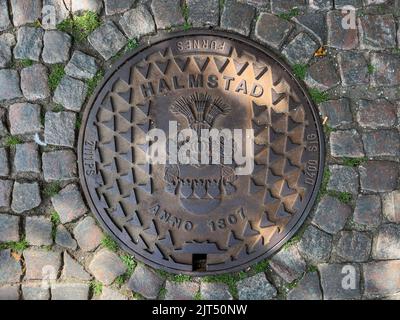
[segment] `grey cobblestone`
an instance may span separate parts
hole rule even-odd
[[[44,32],[41,28],[27,27],[23,27],[18,30],[17,37],[17,44],[14,50],[14,57],[17,59],[28,59],[34,61],[39,61],[42,50],[43,44],[43,36]]]
[[[74,236],[77,241],[79,246],[82,250],[87,252],[95,250],[100,244],[103,237],[102,231],[96,224],[92,217],[87,217],[79,223],[74,229],[73,232]]]
[[[277,253],[270,261],[270,265],[272,269],[288,283],[291,283],[296,280],[302,276],[306,269],[306,264],[305,262],[299,253],[297,247],[293,245],[287,248],[284,248]]]
[[[309,272],[298,282],[297,286],[288,293],[287,298],[289,300],[322,300],[322,292],[320,286],[318,272]]]
[[[400,259],[400,225],[392,224],[385,224],[378,229],[378,233],[374,236],[373,243],[372,253],[372,257],[377,260],[385,260]]]
[[[0,176],[6,177],[10,174],[9,161],[8,156],[8,152],[6,148],[0,148]]]
[[[240,34],[248,36],[251,30],[251,22],[253,19],[255,14],[255,10],[253,7],[246,4],[235,1],[227,1],[224,6],[221,18],[221,27],[224,29],[239,33]],[[261,23],[260,21],[264,19],[261,15],[260,19],[257,24]],[[260,26],[255,28],[260,31],[261,27]]]
[[[358,22],[360,38],[360,45],[361,49],[379,50],[393,48],[396,46],[396,25],[395,20],[392,14],[386,15],[368,15],[362,16],[358,18]]]
[[[34,301],[43,300],[49,300],[50,298],[50,290],[42,287],[42,283],[40,282],[37,283],[34,282],[30,283],[23,283],[21,289],[22,287],[22,292],[23,300],[30,300]]]
[[[48,85],[48,81],[47,68],[40,64],[36,64],[32,66],[25,68],[21,71],[21,88],[25,98],[30,101],[34,101],[42,99],[47,99],[50,95],[50,91]]]
[[[368,63],[366,59],[363,55],[356,51],[347,51],[338,53],[338,58],[339,68],[342,84],[345,86],[362,85],[369,84],[369,76]]]
[[[40,131],[40,106],[35,104],[23,103],[18,103],[10,106],[9,109],[10,131],[11,135],[17,135],[30,134],[35,133]]]
[[[91,79],[97,74],[98,68],[95,58],[92,57],[80,51],[75,51],[73,54],[71,59],[65,68],[65,73],[71,77],[83,80]]]
[[[74,221],[81,217],[87,212],[87,208],[83,200],[80,192],[77,186],[72,183],[63,189],[55,196],[51,200],[54,208],[59,215],[61,223],[64,224]]]
[[[179,0],[153,0],[151,3],[151,8],[153,12],[154,18],[158,29],[167,29],[175,26],[184,24],[184,20],[181,9]]]
[[[0,0],[0,31],[3,31],[8,29],[11,25],[11,23],[9,17],[8,8],[8,1],[6,0]]]
[[[13,188],[13,181],[9,180],[0,180],[0,209],[7,209],[10,207],[12,190]]]
[[[71,112],[47,112],[45,116],[45,131],[44,135],[45,137],[45,143],[52,145],[62,146],[69,147],[73,147],[75,142],[76,116],[76,114]]]
[[[345,300],[358,299],[361,297],[360,290],[360,271],[357,265],[328,264],[327,264],[323,264],[318,266],[320,274],[321,280],[321,284],[323,291],[324,296],[324,300]],[[354,288],[350,287],[346,288],[342,286],[343,278],[348,272],[346,268],[352,267],[350,268],[355,271],[354,275],[356,278],[354,282]],[[350,274],[353,276],[353,273]]]
[[[336,247],[336,254],[345,262],[365,262],[368,260],[371,250],[371,246],[372,240],[366,233],[355,231],[345,231],[340,233],[340,237]]]
[[[66,252],[64,252],[64,266],[62,272],[62,278],[67,280],[68,279],[72,279],[86,281],[90,280],[92,278],[90,274],[86,271],[82,265],[75,260]]]
[[[90,43],[94,48],[105,60],[108,60],[114,56],[126,45],[127,41],[125,37],[118,29],[113,22],[109,21],[104,24],[98,28],[90,35],[88,39]]]
[[[276,289],[272,286],[270,282],[266,278],[264,273],[260,273],[256,275],[242,280],[237,283],[238,296],[239,300],[270,300],[276,297],[277,293]]]
[[[1,251],[0,252],[0,266],[1,264],[0,273],[0,286],[6,284],[15,283],[19,282],[22,275],[22,270],[20,262],[17,261],[11,254],[11,250],[3,250]]]
[[[148,299],[155,299],[157,298],[162,287],[164,283],[164,279],[160,277],[157,273],[145,266],[140,264],[135,269],[128,283],[128,288],[133,291],[140,294]]]
[[[23,213],[37,207],[41,204],[41,198],[38,183],[34,182],[35,183],[23,183],[15,182],[14,184],[12,200],[11,209],[16,213]]]
[[[60,104],[69,110],[79,112],[86,98],[87,92],[87,85],[83,82],[79,80],[74,79],[66,75],[61,81],[54,94],[54,102]]]
[[[304,28],[304,29],[310,33],[316,38],[318,39],[320,44],[326,44],[327,40],[327,36],[326,13],[317,13],[313,12],[308,14],[300,15],[291,19],[294,21]]]
[[[310,66],[308,70],[306,75],[305,82],[311,87],[313,87],[323,91],[330,89],[336,86],[340,83],[340,79],[333,63],[329,58],[323,58]]]
[[[317,209],[313,218],[311,222],[326,232],[331,234],[335,234],[341,230],[342,230],[345,225],[347,220],[351,213],[351,207],[342,203],[337,199],[330,196],[324,196],[318,205]]]
[[[117,254],[107,249],[103,249],[97,252],[90,263],[89,268],[90,272],[94,275],[96,279],[106,285],[111,285],[115,280],[119,276],[125,273],[127,268],[123,263]]]
[[[200,291],[202,299],[207,300],[232,300],[233,298],[229,291],[229,287],[225,284],[219,283],[208,283],[202,282],[200,287]]]
[[[56,244],[62,247],[72,250],[76,250],[77,248],[77,244],[76,240],[72,238],[71,233],[70,235],[69,231],[62,225],[57,226],[57,227],[55,240]],[[64,257],[66,259],[65,254]]]
[[[400,290],[400,273],[397,271],[400,270],[400,260],[392,260],[394,261],[371,262],[363,265],[363,275],[365,286],[364,295],[369,298],[378,297],[385,297],[394,294],[398,293]]]
[[[196,294],[199,290],[199,284],[194,282],[188,282],[178,283],[167,280],[165,288],[166,290],[165,300],[193,300]]]
[[[14,160],[15,170],[17,174],[26,173],[33,173],[40,174],[40,165],[38,145],[34,143],[27,143],[25,144],[18,144],[16,147],[16,151]]]
[[[294,8],[301,8],[305,6],[305,1],[303,0],[271,0],[271,9],[274,14],[287,13]]]
[[[347,192],[353,194],[357,194],[359,187],[359,176],[356,169],[348,166],[333,165],[329,166],[330,176],[327,187],[328,191]]]
[[[16,216],[1,214],[0,217],[0,243],[3,242],[18,242],[20,239],[19,232],[19,228],[20,218]]]
[[[188,0],[187,3],[189,11],[188,21],[195,27],[210,26],[214,26],[218,25],[219,21],[219,14],[220,10],[219,5],[219,0]]]
[[[52,236],[52,224],[50,220],[43,217],[26,217],[25,229],[26,239],[30,245],[37,246],[47,246],[52,245],[53,241]]]
[[[300,33],[283,49],[282,53],[287,59],[289,63],[293,65],[296,64],[307,64],[313,56],[313,55],[319,47],[319,46],[310,36],[305,33]]]
[[[12,47],[15,43],[15,38],[13,34],[7,33],[5,34],[0,35],[0,68],[2,68],[6,67],[11,63],[12,57]]]
[[[76,240],[72,238],[72,236],[68,230],[62,225],[58,225],[56,231],[56,235],[55,240],[56,244],[62,247],[72,250],[76,250],[77,248],[77,244]]]
[[[68,10],[72,11],[72,13],[76,14],[80,14],[85,12],[86,11],[90,11],[98,13],[100,12],[103,6],[101,0],[81,1],[83,0],[70,0],[68,1],[64,1],[65,4]]]
[[[328,117],[328,123],[331,128],[339,128],[343,126],[351,124],[353,120],[349,100],[345,98],[337,100],[332,100],[319,104],[319,108],[321,111],[323,117]]]
[[[144,35],[152,33],[156,31],[154,21],[152,16],[148,9],[143,5],[139,5],[139,6],[125,13],[119,22],[124,32],[129,39],[139,38]]]
[[[383,52],[381,53],[375,53],[371,54],[371,65],[373,69],[371,77],[371,82],[372,86],[392,86],[400,84],[400,60],[396,55],[388,53]]]
[[[400,136],[398,131],[394,130],[379,130],[365,133],[361,136],[365,147],[366,155],[369,157],[376,157],[385,156],[400,157]]]
[[[44,62],[49,64],[64,63],[69,60],[69,53],[71,46],[71,37],[67,34],[59,31],[55,31],[51,30],[52,31],[46,31],[43,38],[43,47],[42,58]]]
[[[356,8],[361,8],[363,5],[363,0],[335,0],[335,8],[340,9],[341,9],[349,5],[350,5]]]
[[[375,195],[359,195],[357,200],[355,209],[353,217],[353,221],[357,224],[362,226],[368,229],[373,229],[380,225],[382,219],[381,210],[381,201],[379,196]]]
[[[43,0],[42,22],[42,27],[47,30],[52,29],[56,29],[56,26],[63,21],[69,16],[69,12],[66,7],[64,0]],[[54,7],[55,15],[55,21],[51,21],[50,19],[46,19],[46,17],[50,17],[51,14],[53,14],[53,11],[46,10],[46,8],[50,8],[51,6]]]
[[[383,213],[387,219],[391,222],[398,223],[400,223],[400,190],[397,190],[390,193],[384,194],[383,197]]]
[[[130,0],[105,0],[105,9],[106,15],[113,15],[123,13],[131,8],[134,3],[134,1]]]
[[[19,74],[16,72],[18,71],[5,69],[4,70],[0,70],[0,102],[12,100],[18,98],[22,98],[22,93],[20,87],[20,83],[19,85],[20,79]]]
[[[357,121],[362,127],[372,129],[384,128],[388,128],[394,126],[396,122],[396,111],[394,105],[388,101],[379,99],[375,101],[367,100],[360,100],[359,102],[357,114]]]
[[[349,12],[334,11],[330,11],[327,15],[327,22],[328,34],[327,43],[329,47],[332,47],[337,49],[348,50],[356,49],[359,45],[358,34],[358,30],[351,28],[345,29],[342,25],[343,19]]]
[[[267,13],[261,13],[256,23],[255,30],[255,37],[260,41],[273,48],[278,50],[283,44],[289,34],[293,28],[293,24],[289,22],[274,15]]]
[[[353,129],[354,130],[338,131],[332,132],[330,135],[330,139],[331,153],[333,157],[340,157],[359,158],[364,156],[362,140],[360,136],[357,131]]]
[[[395,190],[397,186],[397,182],[399,177],[399,167],[397,163],[386,161],[368,161],[368,162],[360,166],[360,176],[361,186],[362,190],[374,192],[387,192]]]
[[[42,0],[11,0],[11,5],[13,18],[13,22],[14,26],[18,27],[29,23],[33,23],[38,20],[41,16],[42,4]]]
[[[61,150],[59,151],[47,152],[42,155],[42,165],[43,169],[44,177],[47,182],[56,181],[62,181],[74,179],[77,175],[77,169],[76,156],[74,152],[69,150]]]
[[[51,290],[52,300],[88,300],[89,296],[89,284],[81,283],[56,283],[51,285]]]
[[[26,267],[25,280],[36,280],[49,279],[49,275],[53,277],[57,275],[61,265],[61,254],[58,252],[47,251],[43,249],[30,248],[24,251],[24,256]]]
[[[107,287],[103,287],[102,292],[99,298],[99,300],[114,301],[121,301],[128,300],[128,298],[124,295],[115,290],[112,289]]]
[[[311,225],[308,226],[301,239],[298,246],[300,252],[307,260],[313,264],[327,262],[330,256],[332,248],[332,237],[328,234]]]
[[[6,301],[15,300],[19,300],[19,285],[5,285],[7,286],[0,287],[0,300],[8,300]]]
[[[309,3],[310,8],[313,10],[329,10],[333,8],[333,0],[314,0],[314,1]]]

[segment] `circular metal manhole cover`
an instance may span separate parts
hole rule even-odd
[[[202,275],[240,270],[272,254],[292,236],[304,221],[316,197],[322,177],[324,146],[318,115],[306,92],[284,64],[264,48],[243,38],[220,32],[199,31],[171,35],[122,59],[106,76],[86,110],[79,140],[79,160],[81,181],[87,201],[104,228],[116,238],[123,248],[140,260],[156,268],[178,273]],[[167,162],[156,163],[148,155],[159,156],[154,150],[163,145],[162,133],[166,134],[165,149]],[[190,155],[190,162],[181,161],[181,155]],[[201,135],[213,131],[217,138]]]

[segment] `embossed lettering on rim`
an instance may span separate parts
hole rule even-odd
[[[88,204],[105,230],[115,238],[124,250],[153,267],[171,272],[201,276],[241,270],[269,256],[281,247],[301,226],[313,205],[321,183],[324,163],[324,140],[318,114],[306,91],[285,64],[267,49],[243,37],[217,31],[192,31],[172,34],[158,39],[121,59],[107,74],[86,108],[79,137],[78,153],[81,184]],[[205,129],[254,129],[254,170],[252,176],[235,175],[235,165],[215,165],[149,164],[145,159],[151,143],[146,140],[147,133],[155,127],[168,133],[170,121],[175,121],[180,129],[198,130]]]

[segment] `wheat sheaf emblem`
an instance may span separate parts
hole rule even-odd
[[[209,129],[213,127],[216,119],[221,115],[227,115],[231,110],[231,108],[223,102],[221,98],[214,98],[207,94],[201,93],[196,93],[188,97],[181,97],[172,105],[171,110],[174,113],[183,115],[187,120],[190,128],[194,129],[200,135],[202,129]]]

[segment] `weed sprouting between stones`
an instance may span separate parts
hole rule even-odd
[[[55,240],[56,236],[57,228],[61,221],[60,217],[58,213],[59,212],[53,211],[50,218],[52,225],[52,237],[53,241]]]
[[[361,165],[362,164],[369,160],[368,159],[367,157],[363,157],[361,158],[342,158],[343,164],[343,165],[353,167],[357,167]]]
[[[375,71],[375,67],[371,64],[368,64],[368,74],[372,75]]]
[[[188,3],[184,3],[182,7],[182,14],[184,18],[185,22],[183,26],[183,28],[185,31],[189,30],[192,26],[190,22],[189,21],[189,8],[187,4]]]
[[[130,277],[132,275],[135,268],[137,264],[133,257],[129,255],[125,254],[121,256],[121,259],[124,264],[127,268],[127,273]]]
[[[105,235],[101,241],[101,245],[105,248],[109,249],[110,251],[117,252],[119,248],[119,247],[116,241],[112,239],[109,235]]]
[[[14,63],[13,67],[18,68],[16,69],[21,69],[29,67],[33,65],[35,63],[32,60],[28,59],[24,59],[20,60],[16,60]]]
[[[345,204],[350,204],[353,199],[352,194],[348,192],[341,192],[333,191],[329,191],[327,194],[332,197],[334,197],[338,199],[341,202]]]
[[[294,75],[299,79],[304,80],[306,75],[308,66],[304,64],[296,64],[292,67]]]
[[[93,294],[93,295],[97,296],[101,295],[103,288],[103,284],[100,282],[95,280],[90,282],[90,288]]]
[[[77,42],[81,42],[85,40],[91,33],[101,25],[101,22],[98,15],[95,13],[90,11],[86,11],[81,15],[77,15],[65,20],[57,25],[57,29],[61,31],[69,33]]]
[[[328,192],[327,189],[328,184],[330,179],[331,174],[329,168],[325,168],[323,175],[323,177],[319,192],[317,198],[317,202],[319,202],[322,197]]]
[[[90,96],[93,94],[97,86],[104,77],[104,73],[105,74],[103,70],[99,70],[96,74],[92,79],[87,80],[86,85],[87,83],[87,95]]]
[[[54,92],[60,83],[62,79],[65,75],[64,66],[61,64],[56,64],[51,67],[50,73],[48,78],[48,82],[49,88],[51,91],[52,92]]]
[[[202,300],[202,296],[200,291],[196,292],[196,293],[193,298],[194,298],[194,300],[198,301]]]
[[[16,136],[9,135],[5,137],[4,143],[6,147],[13,147],[19,144],[23,143],[23,142],[20,138]]]
[[[164,300],[167,293],[167,289],[164,287],[162,288],[161,288],[158,296],[160,300]]]
[[[43,194],[47,197],[50,198],[56,196],[61,190],[61,185],[59,181],[55,181],[46,185],[43,190]]]
[[[319,104],[325,102],[329,100],[329,95],[325,92],[323,92],[315,88],[311,88],[309,91],[311,97],[313,101],[317,104]]]
[[[298,8],[294,8],[289,11],[284,13],[283,13],[278,14],[278,17],[289,21],[290,20],[294,17],[299,15],[300,14],[300,10]]]
[[[21,240],[17,242],[10,242],[0,243],[0,250],[9,249],[13,250],[12,251],[20,253],[27,249],[29,247],[29,243],[24,239]]]

